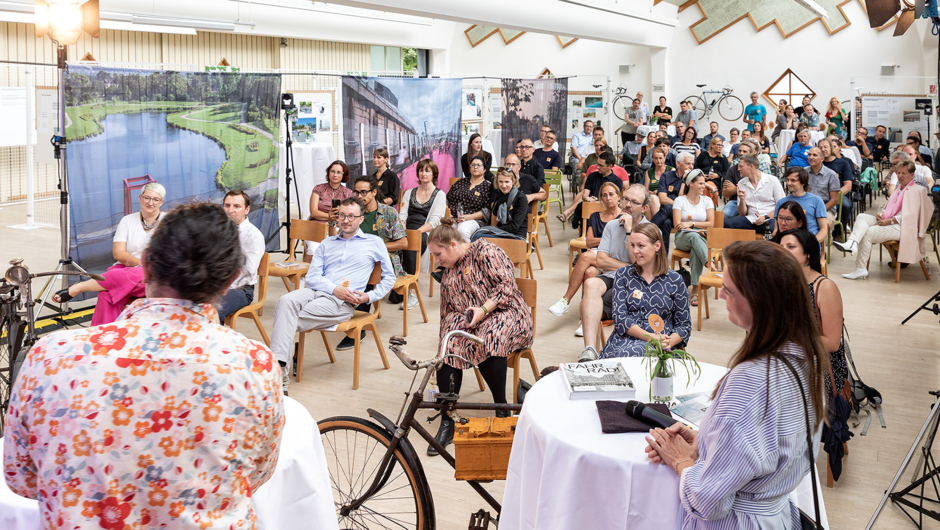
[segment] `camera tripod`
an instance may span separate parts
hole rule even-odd
[[[924,507],[925,501],[940,506],[940,471],[932,453],[932,448],[940,421],[940,391],[930,391],[929,394],[937,398],[925,422],[867,526],[866,530],[871,529],[889,499],[899,507],[902,511],[917,527],[922,529],[924,516],[940,521],[940,512]],[[919,447],[921,453],[912,475],[912,483],[896,492],[894,490]],[[924,494],[928,484],[934,493],[933,498]],[[908,508],[919,514],[916,520],[909,512]]]
[[[939,291],[926,301],[917,309],[901,322],[902,325],[915,316],[919,312],[922,310],[927,310],[932,312],[936,315],[940,315],[940,291]],[[929,306],[933,303],[932,307]]]

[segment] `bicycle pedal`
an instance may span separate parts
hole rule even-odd
[[[481,509],[473,514],[472,513],[469,521],[468,530],[488,530],[492,518],[488,511]]]

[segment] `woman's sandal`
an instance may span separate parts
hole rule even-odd
[[[558,214],[556,217],[560,222],[564,224],[567,220],[567,216],[563,213],[562,214]]]
[[[73,299],[73,296],[70,295],[68,289],[63,289],[56,292],[53,297],[53,301],[57,303],[65,303]]]
[[[694,307],[697,307],[699,302],[699,296],[696,294],[692,294],[691,297],[690,305]]]

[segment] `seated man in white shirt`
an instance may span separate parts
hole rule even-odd
[[[934,184],[932,173],[928,167],[917,163],[915,159],[913,158],[916,154],[913,146],[907,145],[901,149],[892,153],[890,158],[892,170],[899,162],[914,161],[916,168],[913,180],[916,184],[921,185],[929,190]],[[898,181],[896,173],[892,172],[887,187],[887,196],[892,195],[897,187]]]
[[[571,141],[569,165],[572,167],[572,174],[577,175],[577,172],[586,157],[594,152],[594,137],[593,139],[594,123],[592,120],[585,120],[583,126],[583,131],[577,133],[572,137]]]
[[[221,323],[224,325],[227,316],[248,305],[253,301],[254,289],[257,279],[257,270],[265,251],[265,242],[262,233],[247,219],[247,215],[250,211],[250,200],[247,194],[241,190],[231,190],[223,198],[223,209],[230,219],[238,226],[241,248],[245,258],[245,263],[239,275],[229,287],[227,291],[216,303]]]
[[[738,216],[724,220],[724,228],[741,229],[751,229],[758,233],[763,234],[773,229],[773,216],[777,202],[784,197],[785,193],[780,182],[776,177],[761,172],[759,168],[759,162],[756,156],[751,154],[740,157],[738,169],[742,178],[738,183]]]

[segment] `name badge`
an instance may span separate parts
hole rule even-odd
[[[372,226],[372,230],[375,231],[377,231],[377,224],[373,224]]]
[[[669,187],[668,185],[668,191],[671,192],[673,191],[674,186],[670,185]]]
[[[632,296],[632,298],[639,300],[641,300],[643,296],[643,294],[642,292],[638,290],[634,290],[631,296]]]
[[[463,275],[465,276],[469,276],[470,272],[470,268],[468,267],[463,270]]]
[[[474,192],[475,197],[476,196],[480,196],[480,192]]]
[[[692,219],[692,215],[688,215],[687,218],[688,221],[691,221]]]
[[[383,180],[379,180],[381,181],[378,181],[378,185],[382,185],[384,181]]]

